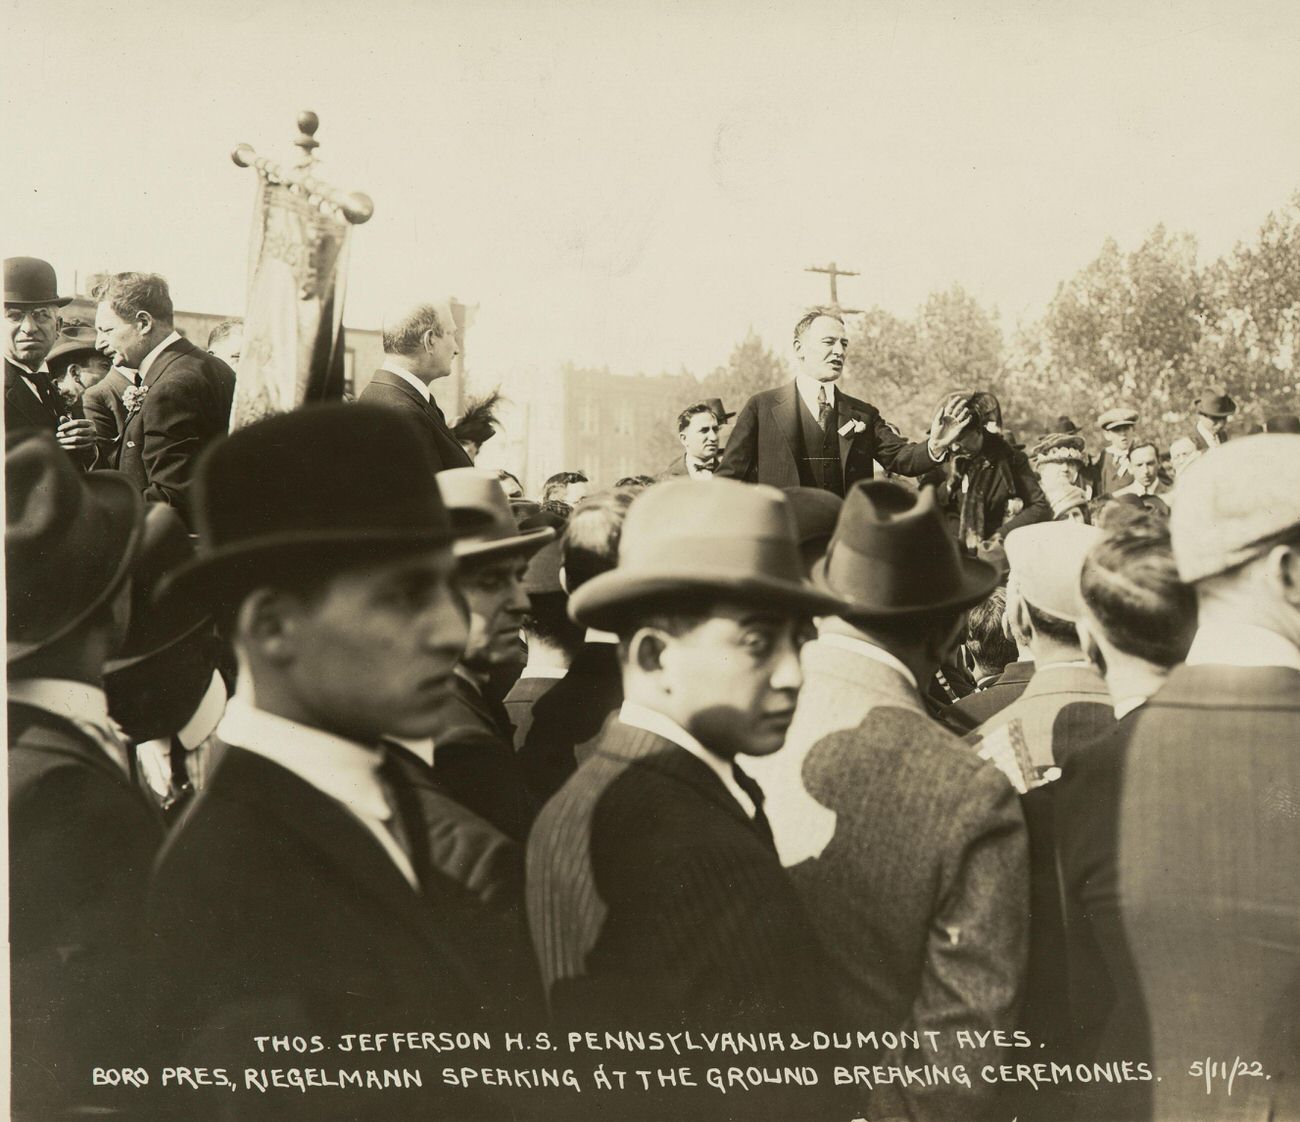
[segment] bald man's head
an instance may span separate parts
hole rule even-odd
[[[452,362],[459,352],[455,337],[455,326],[449,305],[443,304],[422,303],[399,310],[396,314],[385,317],[382,335],[384,353],[427,383],[450,374]]]

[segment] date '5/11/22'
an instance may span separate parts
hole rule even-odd
[[[1189,1067],[1188,1074],[1195,1078],[1203,1078],[1207,1095],[1212,1094],[1215,1080],[1226,1082],[1227,1095],[1233,1094],[1234,1084],[1238,1078],[1261,1078],[1267,1080],[1271,1078],[1264,1070],[1259,1061],[1244,1061],[1239,1056],[1231,1060],[1217,1060],[1207,1057],[1203,1060],[1194,1061]]]

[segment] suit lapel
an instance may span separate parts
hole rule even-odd
[[[798,463],[799,434],[798,395],[796,385],[792,382],[773,398],[771,409],[771,414],[788,447],[792,461]]]
[[[37,398],[28,386],[19,369],[6,362],[5,371],[5,387],[6,405],[8,409],[15,411],[34,427],[44,428],[56,426],[58,414],[52,410],[48,402]]]
[[[209,789],[255,807],[258,814],[285,831],[298,835],[359,893],[370,896],[423,939],[444,951],[428,902],[417,894],[369,830],[338,803],[283,767],[247,750],[229,745]]]
[[[182,355],[190,353],[197,349],[182,338],[168,347],[155,359],[142,383],[146,388],[152,387],[175,360]]]

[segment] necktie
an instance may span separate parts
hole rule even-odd
[[[756,830],[768,846],[775,850],[774,836],[763,808],[764,794],[759,784],[733,762],[732,769],[733,777],[740,788],[754,803],[755,811],[752,821]]]
[[[838,435],[836,429],[836,410],[832,399],[828,396],[825,384],[819,386],[818,397],[818,422],[822,432],[822,446],[820,452],[820,479],[822,488],[838,495],[843,495],[843,483],[839,452]]]

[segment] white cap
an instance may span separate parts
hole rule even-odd
[[[1035,608],[1060,619],[1076,622],[1081,614],[1080,576],[1086,555],[1104,535],[1095,527],[1075,521],[1053,521],[1024,526],[1009,532],[1004,542],[1009,568],[1009,578],[1022,598]]]

